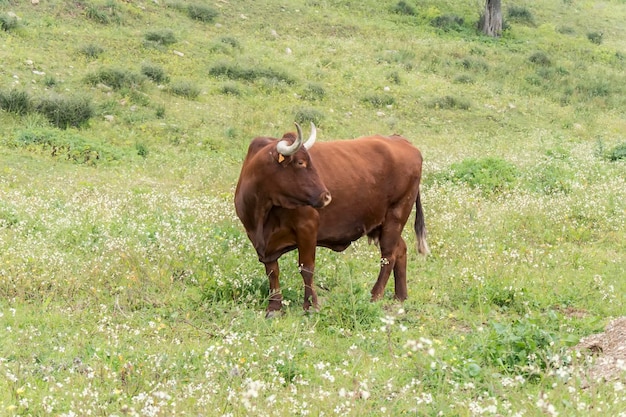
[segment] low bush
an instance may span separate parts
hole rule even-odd
[[[184,80],[174,82],[169,86],[168,91],[172,94],[183,97],[189,99],[195,99],[199,96],[201,92],[200,88],[190,81]]]
[[[282,71],[271,68],[265,68],[257,66],[246,66],[239,63],[219,62],[209,69],[209,73],[211,76],[252,82],[261,79],[273,80],[279,82],[283,82],[287,84],[295,84],[295,79],[290,75]]]
[[[148,62],[144,62],[141,67],[141,74],[145,75],[148,78],[155,82],[160,84],[168,82],[169,78],[166,73],[163,67],[159,65]]]
[[[396,14],[412,16],[416,16],[418,13],[415,7],[412,5],[402,0],[391,7],[391,12]]]
[[[591,32],[587,33],[587,37],[589,41],[597,45],[598,45],[602,44],[603,40],[603,33],[594,31],[595,32]]]
[[[392,105],[395,103],[395,99],[393,96],[385,94],[379,94],[375,93],[373,94],[369,94],[362,98],[362,102],[363,102],[376,108],[380,108],[386,106]]]
[[[307,124],[311,122],[319,126],[322,122],[325,117],[323,113],[317,109],[311,108],[298,108],[295,112],[294,120],[302,125]]]
[[[443,97],[436,98],[432,100],[428,103],[428,107],[436,109],[454,109],[467,110],[471,107],[471,103],[464,99],[448,95]]]
[[[36,110],[47,117],[51,124],[59,128],[64,129],[71,127],[80,127],[85,125],[94,114],[94,109],[90,99],[84,96],[70,97],[59,95],[52,95],[41,100],[36,106]]]
[[[487,195],[496,193],[509,188],[513,186],[516,181],[519,174],[516,166],[502,159],[493,157],[478,159],[471,158],[451,165],[449,173],[443,175],[443,178],[450,181],[464,183],[472,187],[481,189]]]
[[[116,90],[119,90],[123,88],[128,88],[132,89],[136,88],[140,88],[145,80],[145,76],[141,74],[133,72],[129,70],[116,68],[102,68],[94,73],[88,74],[86,78],[86,82],[92,85],[103,84],[108,86]]]
[[[607,157],[610,161],[626,160],[626,142],[625,142],[616,146],[608,152]]]
[[[507,12],[507,18],[518,23],[526,24],[531,25],[535,25],[535,21],[532,13],[529,9],[524,6],[520,6],[512,5]]]
[[[99,6],[93,4],[89,4],[86,6],[85,13],[87,18],[95,22],[102,24],[121,23],[122,19],[122,15],[116,2],[112,0],[109,0],[105,5]]]
[[[155,43],[161,45],[170,45],[177,42],[177,40],[173,32],[169,29],[161,29],[147,32],[144,36],[147,41]]]
[[[462,27],[464,23],[464,19],[463,18],[453,14],[446,14],[444,15],[438,16],[432,19],[430,23],[433,27],[441,29],[445,31],[451,31],[449,30],[459,31]]]
[[[191,4],[187,6],[187,12],[190,18],[197,20],[202,22],[209,23],[213,22],[218,15],[217,10],[209,6],[201,4]]]
[[[545,52],[541,51],[536,51],[538,52],[533,53],[528,59],[531,63],[542,66],[547,66],[551,65],[551,61],[547,54]]]
[[[238,96],[242,95],[242,91],[239,85],[235,83],[224,83],[220,88],[220,93],[225,95],[229,95]]]
[[[100,56],[104,51],[104,48],[96,44],[86,44],[88,45],[81,46],[78,50],[79,53],[89,58],[96,58]]]
[[[326,96],[326,92],[322,84],[316,83],[309,83],[305,88],[301,95],[303,99],[311,101],[316,101],[321,100]]]
[[[18,27],[19,23],[17,17],[9,15],[10,14],[0,14],[0,29],[4,30],[4,31],[8,32]]]
[[[6,91],[0,91],[0,109],[21,115],[25,114],[31,111],[33,106],[32,100],[28,92],[24,90],[13,89]]]
[[[13,142],[14,146],[26,149],[32,152],[46,154],[51,157],[66,160],[74,163],[92,165],[103,161],[119,159],[120,153],[106,145],[102,144],[98,144],[87,138],[68,131],[46,128],[38,128],[18,132]]]

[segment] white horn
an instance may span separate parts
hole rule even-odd
[[[299,150],[302,145],[302,131],[298,123],[295,123],[296,128],[298,133],[295,141],[290,145],[287,141],[283,140],[279,141],[277,145],[277,151],[284,156],[290,156]]]
[[[313,122],[311,122],[311,131],[310,136],[303,146],[308,150],[314,145],[316,138],[316,128]]]

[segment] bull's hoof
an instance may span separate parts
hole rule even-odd
[[[283,315],[284,313],[280,310],[273,310],[271,311],[267,311],[265,317],[267,319],[272,319],[277,318]]]

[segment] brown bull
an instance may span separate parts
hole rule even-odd
[[[372,300],[381,299],[392,270],[395,278],[395,298],[402,301],[407,298],[406,270],[407,260],[407,245],[400,235],[415,204],[416,210],[414,229],[416,234],[418,252],[428,254],[425,225],[419,190],[422,167],[422,154],[403,137],[368,136],[352,140],[319,143],[313,147],[316,137],[316,127],[311,123],[311,134],[307,141],[303,141],[301,127],[296,123],[297,133],[286,133],[281,140],[267,137],[257,137],[251,143],[241,171],[235,194],[236,212],[257,252],[260,261],[264,264],[270,285],[268,317],[282,308],[282,296],[280,291],[278,258],[285,253],[297,248],[299,255],[299,267],[305,286],[304,309],[318,308],[317,296],[313,283],[316,247],[321,246],[342,252],[354,241],[365,235],[379,244],[381,253],[381,268],[376,282],[371,292]]]

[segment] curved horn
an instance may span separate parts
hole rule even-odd
[[[303,146],[308,150],[312,147],[315,142],[316,138],[316,128],[313,122],[311,122],[311,131],[310,136]]]
[[[277,145],[277,151],[284,156],[290,156],[299,150],[302,145],[302,131],[298,123],[295,123],[296,128],[298,133],[295,141],[290,145],[289,145],[287,141],[283,140],[279,141]]]

